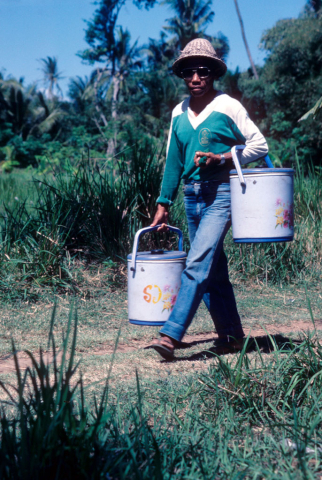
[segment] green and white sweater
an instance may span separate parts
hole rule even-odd
[[[189,97],[173,109],[168,141],[166,165],[160,195],[157,202],[172,205],[176,195],[181,179],[188,180],[204,181],[209,180],[229,181],[229,171],[231,167],[231,162],[227,162],[223,165],[203,170],[195,166],[194,161],[195,151],[211,152],[215,154],[221,154],[229,152],[234,145],[246,145],[241,157],[241,163],[245,164],[256,160],[266,155],[268,151],[267,143],[259,130],[249,117],[247,112],[241,103],[219,91],[213,101],[196,117],[189,107]]]

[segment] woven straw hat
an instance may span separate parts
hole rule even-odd
[[[214,73],[219,77],[225,74],[227,70],[227,66],[218,56],[215,50],[209,41],[201,38],[197,38],[189,42],[175,61],[172,66],[173,71],[178,77],[182,77],[181,72],[182,64],[186,59],[193,58],[206,58],[212,61]]]

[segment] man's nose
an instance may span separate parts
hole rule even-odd
[[[200,82],[200,79],[197,73],[198,72],[194,72],[192,79],[192,82]]]

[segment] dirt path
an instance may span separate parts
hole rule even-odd
[[[312,322],[306,321],[298,321],[292,322],[288,325],[272,325],[265,330],[262,328],[250,329],[245,328],[245,334],[253,337],[264,337],[268,334],[275,335],[291,334],[295,332],[305,332],[314,330]],[[216,337],[215,332],[209,332],[192,335],[185,335],[183,348],[188,349],[193,346],[213,341]],[[130,343],[118,343],[117,352],[122,353],[128,353],[143,349],[147,345],[146,341],[140,341],[132,339]],[[10,354],[0,359],[0,374],[4,374],[14,372],[16,368],[13,356]],[[87,354],[100,356],[113,354],[114,349],[114,345],[108,344],[101,344],[99,348],[93,351],[88,352]],[[20,351],[18,354],[19,368],[24,369],[32,366],[32,362],[29,356],[25,353]],[[45,363],[53,363],[53,357],[52,352],[45,352],[43,356]],[[315,321],[316,329],[322,331],[322,319]],[[32,354],[38,363],[41,358],[38,353]],[[62,352],[58,353],[57,361],[60,362]],[[82,357],[86,356],[86,352],[84,352]]]
[[[314,330],[312,322],[304,321],[297,321],[287,326],[276,326],[272,325],[265,330],[262,328],[255,329],[243,328],[246,336],[256,337],[265,336],[268,332],[270,335],[283,334],[288,334],[301,331],[305,332]],[[185,335],[183,348],[189,348],[194,345],[205,343],[215,340],[218,336],[213,332],[208,332],[192,335]],[[117,351],[125,353],[137,350],[146,346],[146,342],[133,341],[133,344],[119,344]],[[114,347],[105,345],[92,353],[99,355],[112,354],[114,350]],[[315,320],[316,330],[322,330],[322,320]],[[1,365],[0,367],[0,373],[1,371]]]

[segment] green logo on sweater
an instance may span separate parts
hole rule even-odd
[[[200,130],[198,138],[199,140],[200,145],[203,147],[208,147],[210,144],[211,137],[211,133],[209,129],[208,128],[204,128]]]

